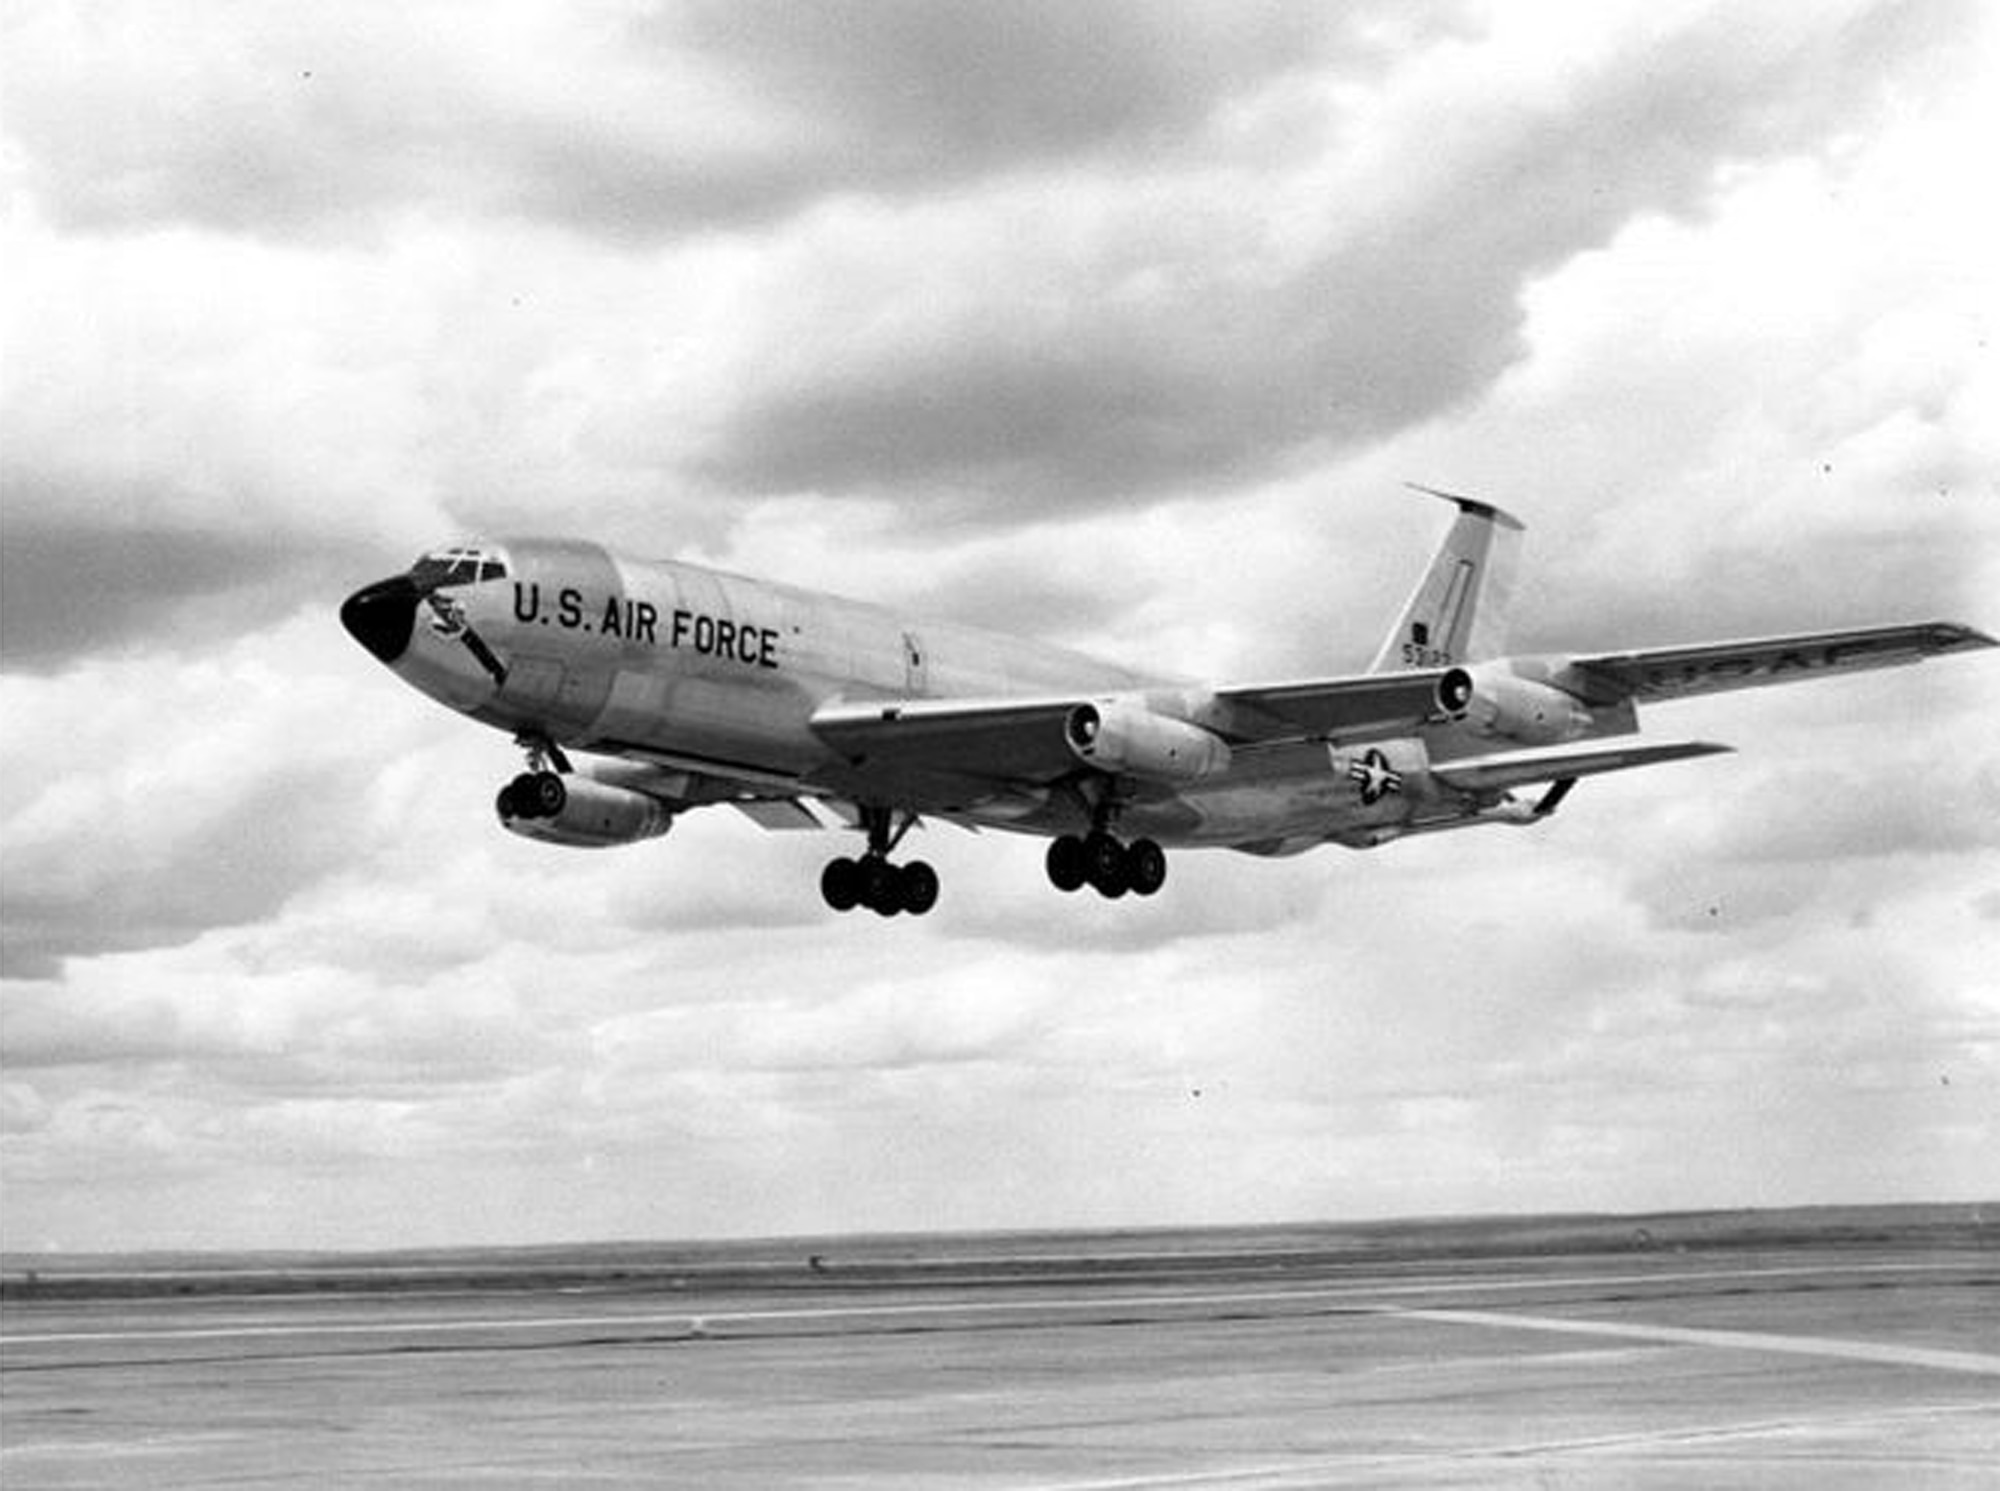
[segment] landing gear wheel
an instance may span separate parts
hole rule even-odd
[[[939,892],[939,879],[934,869],[927,863],[919,860],[910,862],[900,870],[900,892],[902,909],[913,916],[923,916],[935,906]]]
[[[1116,839],[1106,833],[1093,833],[1083,844],[1085,872],[1088,882],[1108,899],[1114,899],[1124,894],[1130,886],[1126,852]]]
[[[888,860],[903,836],[918,820],[914,812],[903,812],[898,823],[896,812],[882,805],[863,805],[862,818],[868,837],[868,850],[858,859],[834,859],[822,869],[821,892],[828,906],[840,913],[864,906],[885,918],[904,913],[919,917],[934,908],[939,895],[939,878],[933,867],[919,860],[900,867]]]
[[[859,867],[859,881],[861,888],[861,903],[885,918],[892,917],[903,909],[902,884],[902,870],[882,859],[871,857],[862,861]]]
[[[1072,893],[1081,889],[1088,879],[1084,841],[1072,835],[1063,835],[1050,842],[1045,861],[1048,878],[1057,889],[1066,893]]]
[[[821,877],[821,893],[828,906],[837,912],[851,911],[860,903],[862,892],[860,866],[852,859],[838,858],[826,864]]]
[[[1126,846],[1124,857],[1126,878],[1132,891],[1142,897],[1149,897],[1157,893],[1163,885],[1167,874],[1166,856],[1157,843],[1149,839],[1141,838]]]

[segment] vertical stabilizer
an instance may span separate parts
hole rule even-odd
[[[1504,647],[1519,543],[1524,524],[1492,504],[1426,487],[1414,488],[1454,503],[1460,513],[1373,661],[1370,672],[1446,667],[1499,656]]]

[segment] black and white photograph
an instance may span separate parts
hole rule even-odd
[[[0,1482],[35,1487],[606,1485],[716,1487],[1983,1486],[2000,1454],[2000,16],[1981,0],[984,0],[7,0],[0,39]]]

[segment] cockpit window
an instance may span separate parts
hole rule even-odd
[[[504,562],[496,556],[475,547],[462,546],[426,553],[412,566],[408,577],[422,589],[431,589],[503,578],[508,574]]]

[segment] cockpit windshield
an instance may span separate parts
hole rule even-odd
[[[472,546],[459,546],[425,553],[410,569],[409,578],[420,588],[425,590],[504,578],[507,572],[504,562],[494,554]]]

